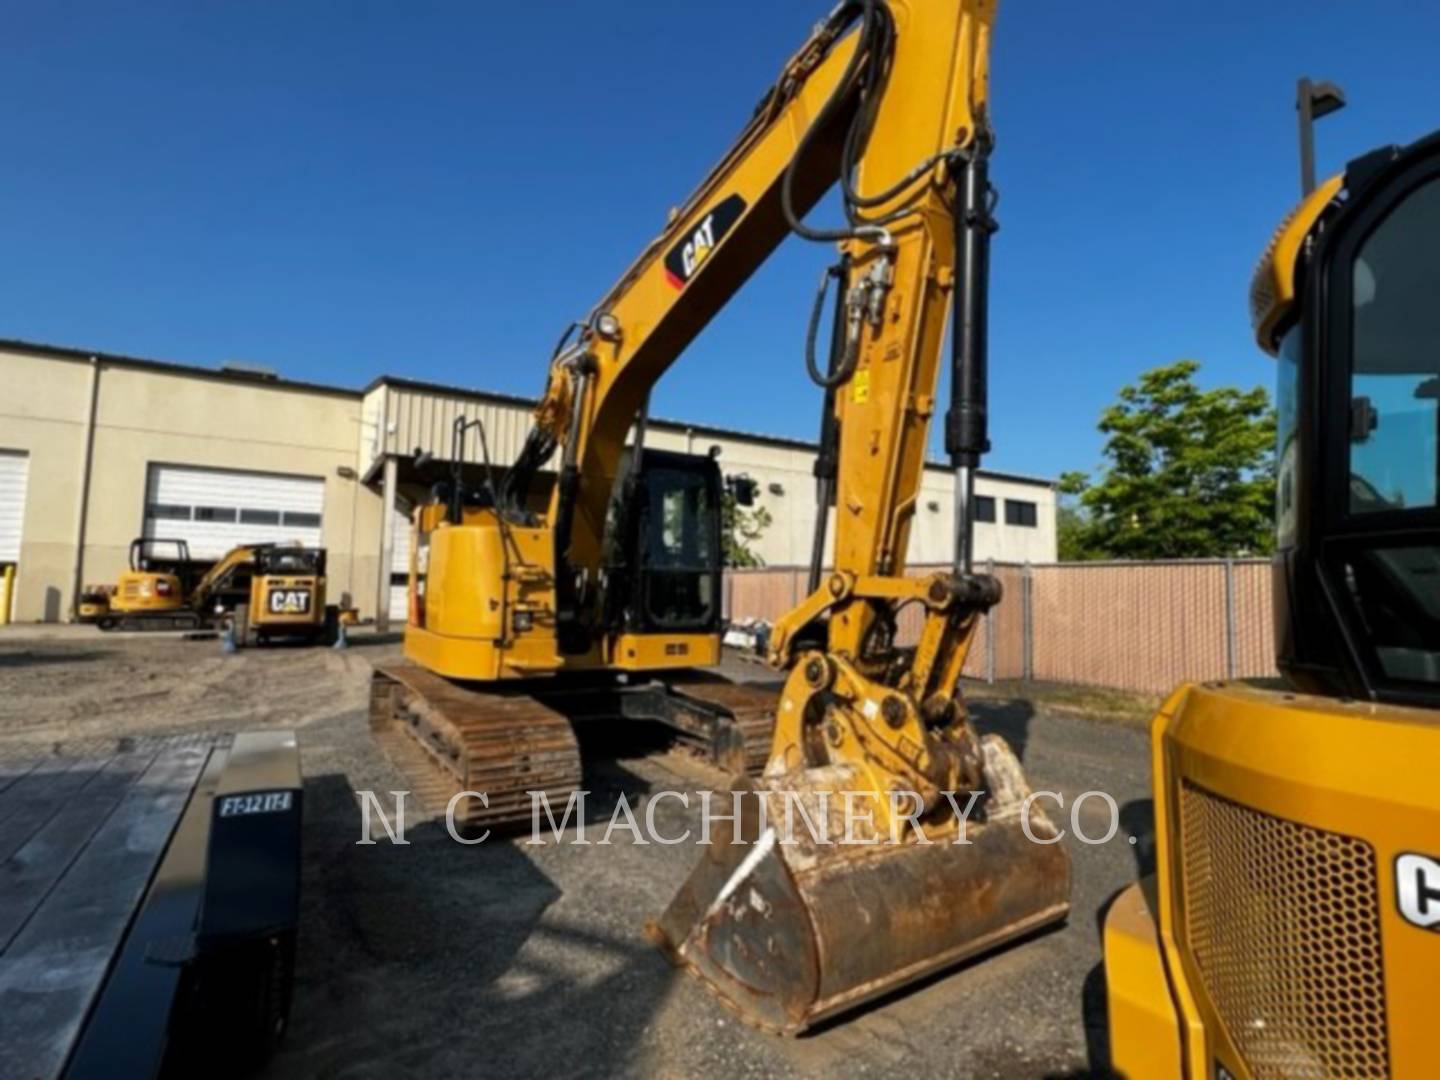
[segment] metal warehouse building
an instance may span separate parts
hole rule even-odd
[[[68,620],[80,585],[114,581],[126,562],[130,541],[141,536],[185,539],[196,558],[216,558],[237,543],[294,540],[328,548],[331,596],[347,595],[364,617],[403,618],[409,508],[426,492],[413,461],[417,448],[447,459],[454,417],[482,418],[497,464],[512,461],[530,427],[532,400],[381,376],[361,390],[291,381],[248,366],[211,369],[0,339],[0,564],[17,568],[12,617],[17,621]],[[717,446],[725,473],[752,476],[773,522],[752,547],[768,566],[805,564],[815,517],[812,443],[652,419],[646,445],[704,453]],[[1049,481],[982,471],[978,480],[977,556],[1002,561],[1050,562],[1056,558],[1054,485]],[[910,555],[912,563],[948,561],[951,549],[951,479],[947,469],[929,466],[916,512]]]

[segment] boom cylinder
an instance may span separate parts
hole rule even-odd
[[[962,576],[970,573],[973,565],[974,476],[983,454],[989,451],[987,411],[988,387],[988,288],[990,235],[997,229],[990,212],[991,189],[988,178],[989,143],[979,138],[966,157],[958,180],[956,210],[954,215],[956,267],[952,337],[951,403],[946,418],[946,446],[955,479],[955,528],[954,571]]]
[[[572,535],[575,507],[579,492],[581,476],[577,461],[578,432],[583,414],[588,378],[591,372],[591,365],[587,358],[575,363],[572,375],[574,381],[569,436],[566,441],[557,483],[558,496],[555,520],[553,527],[557,597],[557,638],[561,651],[567,653],[580,653],[589,647],[588,633],[583,624],[583,614],[580,610],[582,589],[571,561]]]
[[[835,500],[839,442],[839,423],[835,410],[835,387],[826,388],[823,400],[819,449],[813,468],[816,479],[817,513],[813,536],[808,591],[813,594],[819,588],[825,554],[829,511]],[[829,272],[838,282],[834,308],[827,377],[833,379],[843,362],[847,335],[845,293],[849,278],[849,258],[845,255]]]

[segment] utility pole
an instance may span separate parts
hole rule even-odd
[[[1316,188],[1316,175],[1314,151],[1314,125],[1315,121],[1340,110],[1346,103],[1344,92],[1338,85],[1327,81],[1315,82],[1306,76],[1298,80],[1296,105],[1299,129],[1301,183],[1302,196],[1308,196]]]

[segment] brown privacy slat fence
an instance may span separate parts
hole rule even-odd
[[[967,660],[965,675],[988,680],[1025,679],[1097,686],[1149,694],[1164,694],[1182,681],[1275,675],[1269,562],[1257,559],[987,566],[1003,585],[1004,598],[985,620]],[[795,567],[729,571],[726,578],[725,611],[732,620],[753,617],[773,621],[805,597],[808,572]],[[923,617],[918,605],[908,607],[899,621],[901,643],[914,643]],[[910,572],[919,575],[939,568],[917,565]]]

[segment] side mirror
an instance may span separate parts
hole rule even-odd
[[[1351,403],[1350,442],[1358,444],[1366,442],[1374,431],[1378,428],[1380,419],[1379,414],[1368,396],[1356,396]]]

